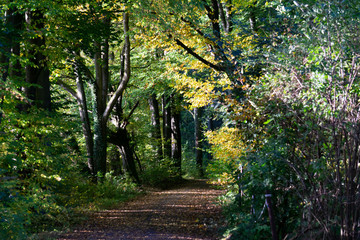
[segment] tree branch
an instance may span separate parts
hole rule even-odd
[[[127,126],[129,122],[128,121],[131,117],[135,110],[138,106],[140,102],[139,100],[138,100],[131,110],[127,117],[125,118],[124,119],[122,126],[123,129],[127,127],[125,126]]]
[[[56,84],[58,84],[60,86],[69,93],[70,93],[79,103],[80,99],[77,93],[74,89],[72,89],[70,85],[67,84],[63,81],[59,79],[57,79]]]
[[[209,37],[205,36],[205,34],[197,27],[191,22],[190,21],[183,18],[183,17],[179,18],[185,23],[189,25],[192,28],[201,36],[207,39],[208,40],[213,42]]]
[[[89,79],[94,82],[95,82],[95,78],[93,74],[85,64],[83,61],[83,58],[81,57],[79,52],[73,51],[73,55],[75,56],[75,60],[74,63],[75,63],[82,68],[80,69],[83,70],[88,79]]]
[[[181,46],[181,47],[194,57],[206,65],[212,68],[217,71],[221,72],[225,70],[224,68],[218,65],[212,63],[208,61],[199,55],[190,48],[183,43],[178,39],[174,39],[177,45]]]
[[[181,16],[181,20],[185,23],[187,24],[192,28],[202,37],[211,43],[212,44],[208,44],[208,46],[212,49],[210,50],[214,51],[214,47],[217,48],[219,48],[215,42],[209,37],[205,35],[202,31],[191,22],[187,20],[182,17]]]
[[[119,85],[117,89],[113,95],[110,99],[107,105],[103,114],[103,118],[106,122],[107,121],[112,110],[118,98],[123,92],[126,87],[131,75],[130,64],[130,49],[129,28],[129,14],[125,11],[123,17],[124,15],[123,25],[125,38],[124,49],[124,74]]]

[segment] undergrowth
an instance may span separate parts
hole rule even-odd
[[[179,170],[175,168],[173,163],[171,159],[161,159],[163,160],[150,162],[148,165],[141,174],[141,180],[144,185],[147,186],[163,189],[166,189],[171,187],[181,181],[181,177],[178,171]]]
[[[41,232],[62,231],[67,229],[83,220],[86,212],[111,208],[120,203],[128,200],[136,196],[140,192],[136,185],[126,178],[114,176],[107,174],[102,181],[96,184],[89,179],[75,174],[69,174],[65,179],[47,179],[46,184],[40,182],[43,179],[25,179],[27,180],[12,179],[2,183],[0,186],[1,197],[0,208],[1,217],[0,224],[0,239],[26,239],[31,238],[36,239],[37,234]]]

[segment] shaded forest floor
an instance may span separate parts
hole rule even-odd
[[[106,239],[172,239],[205,240],[219,239],[218,229],[223,223],[220,206],[215,204],[216,197],[224,192],[214,189],[203,180],[188,180],[168,190],[152,190],[148,194],[138,197],[131,201],[118,206],[113,209],[100,211],[91,213],[88,219],[80,225],[76,227],[70,232],[51,237],[60,240],[87,239],[91,240]]]

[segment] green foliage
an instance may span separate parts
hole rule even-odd
[[[195,155],[193,150],[194,149],[190,147],[191,145],[187,143],[183,144],[182,145],[182,151],[183,149],[182,156],[182,161],[181,166],[183,177],[186,179],[199,178],[199,172],[196,165]]]
[[[273,11],[279,16],[270,20],[283,19],[283,23],[278,30],[273,31],[265,25],[258,28],[260,32],[275,37],[270,40],[271,46],[264,45],[262,53],[267,56],[267,65],[263,65],[260,78],[252,78],[253,82],[242,89],[246,91],[243,99],[234,105],[227,106],[232,115],[233,124],[239,133],[229,135],[212,133],[208,137],[214,140],[212,150],[222,153],[214,159],[209,169],[213,178],[218,178],[222,174],[229,176],[235,187],[229,189],[229,198],[233,200],[235,205],[242,203],[240,208],[231,208],[227,213],[233,238],[246,239],[242,233],[257,229],[249,235],[259,238],[269,238],[269,229],[262,225],[267,223],[252,219],[252,208],[259,212],[263,204],[263,195],[267,189],[272,192],[278,232],[280,237],[317,239],[324,238],[338,239],[347,236],[358,239],[358,232],[353,216],[359,212],[358,207],[346,201],[358,199],[351,193],[358,185],[358,181],[354,181],[352,177],[358,175],[358,156],[357,146],[358,118],[358,93],[359,77],[358,46],[353,39],[359,39],[358,32],[349,29],[358,29],[359,21],[359,10],[354,1],[345,2],[339,1],[299,1],[292,3],[288,2],[272,1],[265,4],[267,9]],[[239,155],[228,158],[226,150],[231,148],[225,144],[235,140],[239,141],[238,145],[242,151]],[[266,229],[267,233],[262,236],[257,234]],[[227,168],[231,161],[236,165],[231,168]]]
[[[351,199],[349,192],[339,191],[344,185],[346,189],[354,189],[348,185],[348,176],[357,173],[353,160],[358,151],[351,147],[357,138],[356,134],[358,127],[352,123],[358,122],[358,117],[352,113],[359,111],[358,105],[354,104],[358,98],[357,91],[359,82],[358,75],[354,74],[359,68],[359,63],[355,61],[358,45],[353,42],[353,32],[351,28],[359,24],[359,18],[352,14],[359,10],[353,7],[354,2],[350,1],[345,4],[338,1],[329,2],[317,1],[309,5],[301,3],[299,7],[304,11],[298,15],[291,16],[296,24],[300,31],[297,36],[284,36],[284,45],[289,53],[284,52],[285,48],[278,52],[276,61],[283,66],[269,74],[264,78],[263,92],[269,100],[266,110],[272,121],[267,125],[269,134],[278,136],[288,147],[288,154],[287,161],[296,178],[300,181],[296,184],[289,182],[290,186],[298,189],[298,194],[302,199],[305,226],[299,226],[299,233],[309,238],[340,238],[340,231],[355,237],[359,234],[340,223],[347,221],[349,225],[355,226],[351,216],[360,210],[355,206],[350,206],[341,199]],[[309,220],[308,215],[316,216],[317,221]],[[313,229],[306,234],[305,229]],[[304,23],[312,21],[311,25]],[[351,180],[352,184],[359,185]],[[305,21],[298,16],[304,17]]]
[[[104,180],[99,184],[97,184],[95,189],[96,193],[95,199],[100,208],[106,208],[104,209],[112,208],[120,202],[123,202],[130,199],[140,193],[139,192],[137,186],[131,179],[130,177],[124,177],[112,176],[111,172],[106,174]]]
[[[141,174],[141,178],[143,183],[146,185],[158,188],[165,189],[172,186],[173,185],[177,182],[179,181],[180,177],[177,170],[174,166],[173,160],[171,159],[166,159],[168,158],[158,161],[154,161],[148,162],[146,166],[144,166],[144,170]]]
[[[251,236],[251,239],[267,239],[271,236],[270,232],[268,214],[265,204],[265,196],[266,191],[270,191],[272,195],[273,208],[275,212],[277,229],[280,236],[285,236],[291,234],[299,226],[300,222],[299,218],[302,210],[301,203],[297,190],[291,186],[299,184],[296,176],[287,164],[288,152],[287,146],[283,144],[280,139],[271,139],[263,147],[259,148],[255,151],[250,151],[240,159],[242,162],[247,164],[239,167],[238,171],[233,171],[233,183],[228,186],[227,194],[223,200],[225,208],[224,213],[228,221],[228,227],[225,234],[228,234],[233,239],[247,239],[247,236]]]
[[[2,104],[4,112],[0,126],[3,141],[1,146],[2,150],[0,153],[0,167],[1,169],[0,178],[3,179],[0,186],[2,191],[2,207],[1,205],[3,230],[1,233],[5,239],[25,239],[28,233],[47,229],[47,227],[56,227],[68,222],[68,214],[67,209],[58,205],[52,191],[65,176],[71,168],[71,161],[75,160],[73,153],[64,146],[62,142],[63,138],[62,133],[63,130],[57,122],[60,120],[57,116],[52,116],[36,109],[30,109],[31,113],[24,114],[8,109],[15,103],[7,101]]]
[[[27,234],[28,230],[26,227],[30,225],[30,216],[28,210],[29,202],[26,196],[20,194],[16,189],[16,187],[20,183],[16,180],[6,180],[2,178],[0,189],[0,212],[1,216],[0,221],[0,237],[3,239],[26,239]]]
[[[235,205],[231,205],[233,206],[228,206],[224,207],[224,213],[228,218],[228,228],[223,235],[228,239],[234,240],[239,239],[247,239],[251,240],[266,239],[271,239],[270,227],[268,223],[262,219],[258,220],[249,214],[247,214],[242,211]],[[267,214],[264,211],[263,214]]]
[[[0,125],[1,138],[0,165],[0,196],[1,226],[0,235],[1,239],[26,239],[31,234],[43,231],[58,230],[70,227],[74,221],[79,221],[78,212],[87,209],[95,209],[107,207],[118,202],[124,201],[133,196],[137,191],[136,186],[127,179],[114,177],[108,174],[101,183],[94,184],[86,173],[80,173],[85,160],[81,156],[81,149],[76,140],[77,135],[76,131],[77,127],[76,121],[72,123],[72,117],[68,115],[53,113],[47,113],[38,109],[32,108],[27,113],[14,111],[14,101],[4,101],[2,105],[3,114]]]
[[[46,185],[43,184],[41,179],[32,178],[31,180],[14,180],[8,181],[1,185],[1,227],[0,236],[4,239],[26,239],[31,234],[46,231],[61,230],[65,228],[70,228],[71,225],[80,220],[84,211],[113,208],[117,204],[127,200],[140,193],[136,185],[126,178],[114,177],[109,174],[106,175],[102,183],[95,184],[84,178],[79,178],[79,174],[72,170],[61,181],[48,179]],[[26,184],[26,190],[21,191],[16,190],[25,186]]]

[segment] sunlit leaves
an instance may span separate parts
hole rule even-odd
[[[213,152],[215,158],[220,159],[236,159],[240,158],[244,150],[244,145],[240,140],[241,138],[239,137],[240,131],[236,128],[223,127],[217,131],[210,131],[206,133],[206,135],[210,144],[214,145],[215,146],[213,147],[217,149]]]
[[[209,143],[211,144],[211,152],[214,158],[211,162],[207,168],[207,172],[212,180],[217,183],[226,185],[234,181],[233,176],[234,172],[240,167],[240,159],[245,152],[245,146],[240,137],[241,132],[237,128],[223,127],[215,131],[209,131],[205,134]]]
[[[229,79],[225,78],[216,77],[216,75],[204,75],[199,71],[190,69],[185,72],[182,70],[178,70],[175,75],[175,83],[174,87],[182,94],[191,105],[191,108],[196,107],[201,107],[206,106],[212,103],[219,96],[220,92],[231,89]],[[207,66],[203,69],[206,73]],[[196,75],[200,76],[202,75],[205,77],[196,77]]]

